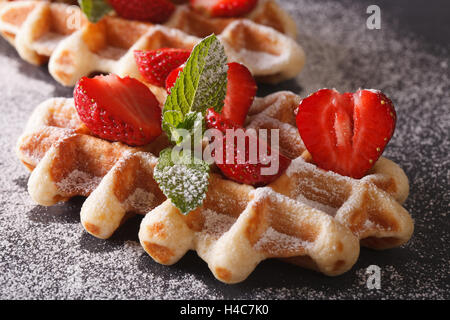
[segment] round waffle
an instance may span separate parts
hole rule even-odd
[[[122,77],[128,75],[142,80],[133,56],[134,50],[153,50],[166,47],[190,49],[205,36],[215,33],[224,45],[228,60],[243,63],[259,81],[276,82],[295,77],[303,68],[305,57],[303,50],[293,39],[296,33],[295,22],[272,0],[261,0],[256,8],[245,18],[207,18],[191,9],[188,5],[179,5],[169,21],[162,25],[157,25],[124,19],[116,16],[107,16],[96,24],[89,23],[78,7],[65,4],[36,1],[17,1],[0,3],[0,33],[15,47],[22,58],[30,63],[38,65],[48,62],[50,74],[63,85],[72,86],[82,77],[98,72],[103,73],[114,73]]]
[[[88,196],[81,210],[81,220],[86,230],[99,238],[108,238],[129,214],[149,212],[142,221],[139,236],[142,246],[158,263],[169,264],[175,263],[189,250],[196,250],[200,257],[206,261],[216,278],[227,283],[241,282],[251,273],[259,262],[267,258],[282,258],[292,263],[317,270],[328,275],[338,275],[350,269],[358,258],[360,244],[377,249],[384,249],[402,245],[410,239],[413,231],[413,221],[402,205],[409,192],[408,179],[400,167],[386,158],[380,158],[368,174],[361,179],[354,179],[319,169],[312,161],[301,140],[295,125],[295,111],[300,98],[291,92],[279,92],[263,98],[256,98],[248,117],[246,127],[257,129],[280,129],[280,150],[294,160],[288,169],[276,180],[264,188],[255,188],[230,181],[217,174],[212,174],[206,199],[201,207],[184,216],[163,195],[153,178],[153,169],[157,162],[156,155],[169,143],[164,135],[146,147],[134,148],[118,143],[112,143],[92,136],[77,116],[72,99],[50,99],[39,106],[32,115],[17,148],[19,157],[32,172],[28,185],[30,195],[38,204],[51,205],[77,195]]]

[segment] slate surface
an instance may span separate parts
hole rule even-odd
[[[395,102],[399,119],[395,135],[384,154],[401,165],[410,179],[411,192],[405,206],[415,220],[415,232],[411,241],[401,248],[379,252],[362,248],[359,260],[352,270],[340,277],[331,278],[277,261],[264,261],[245,282],[235,285],[225,285],[215,280],[204,262],[191,252],[176,265],[169,267],[158,265],[145,254],[136,241],[140,218],[132,218],[108,241],[95,239],[82,230],[78,215],[83,199],[77,198],[65,204],[47,208],[34,205],[26,191],[28,174],[15,157],[13,147],[30,113],[39,102],[54,96],[71,96],[71,89],[63,88],[52,80],[45,67],[37,68],[22,61],[6,41],[0,38],[0,171],[0,298],[36,299],[73,298],[187,299],[228,298],[271,299],[410,298],[419,299],[450,298],[449,257],[449,238],[450,121],[449,48],[450,30],[449,1],[385,0],[376,2],[382,9],[382,30],[367,30],[366,25],[368,1],[285,0],[281,2],[296,19],[299,31],[298,41],[305,49],[308,59],[306,68],[298,78],[277,86],[260,86],[260,95],[286,88],[304,96],[322,87],[335,87],[342,91],[364,87],[381,89]],[[366,268],[374,263],[382,269],[381,290],[369,290],[366,286]]]

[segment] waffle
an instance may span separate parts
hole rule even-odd
[[[215,33],[224,45],[229,61],[236,61],[245,64],[259,81],[276,82],[295,77],[302,69],[305,58],[303,50],[294,40],[296,30],[294,21],[272,0],[261,0],[256,8],[245,18],[206,18],[185,5],[178,5],[176,11],[164,25],[156,25],[123,19],[116,16],[107,16],[96,24],[89,23],[78,7],[65,4],[34,1],[0,2],[0,32],[16,49],[21,57],[28,62],[37,65],[48,62],[49,72],[58,82],[66,86],[73,86],[79,78],[96,73],[114,73],[120,76],[128,75],[142,80],[133,56],[133,51],[138,49],[151,50],[166,47],[190,49],[204,36]]]
[[[157,262],[169,265],[175,263],[189,250],[195,250],[201,258],[207,262],[210,269],[217,279],[226,283],[235,283],[245,280],[261,260],[269,258],[282,258],[291,263],[316,270],[330,276],[342,274],[351,268],[359,257],[360,244],[375,249],[386,249],[402,245],[410,239],[413,231],[413,222],[409,214],[402,206],[409,192],[408,180],[401,168],[387,158],[380,158],[369,173],[362,179],[354,179],[319,169],[312,163],[295,127],[295,111],[300,97],[288,92],[281,92],[257,100],[252,107],[247,128],[264,129],[280,129],[280,150],[294,159],[286,172],[266,187],[256,188],[226,180],[217,175],[212,176],[206,199],[201,207],[184,216],[167,200],[147,214],[142,221],[139,233],[140,241],[146,252]]]
[[[17,150],[20,159],[32,172],[28,185],[30,195],[38,204],[51,205],[77,195],[88,196],[81,210],[81,221],[87,231],[97,237],[108,238],[129,215],[136,213],[147,214],[142,221],[139,233],[139,239],[144,249],[156,261],[163,264],[174,264],[189,250],[195,250],[208,264],[215,277],[223,282],[232,283],[243,281],[263,259],[280,258],[297,265],[313,269],[328,275],[339,275],[349,270],[357,260],[361,244],[370,248],[383,249],[399,246],[410,240],[413,230],[413,221],[402,205],[408,194],[408,180],[401,168],[382,156],[363,179],[354,179],[318,169],[313,163],[301,140],[295,125],[295,111],[301,98],[291,92],[279,92],[263,98],[256,98],[247,118],[246,128],[263,129],[279,129],[280,151],[294,159],[286,172],[266,187],[258,188],[233,182],[213,172],[206,198],[201,207],[184,216],[164,196],[153,179],[153,169],[157,161],[155,155],[168,144],[166,136],[162,136],[146,147],[136,148],[95,138],[79,120],[72,99],[50,99],[39,106],[30,118],[24,134],[19,140]]]
[[[168,145],[166,136],[161,136],[149,145],[140,148],[127,146],[121,143],[114,143],[92,136],[79,119],[72,99],[55,98],[47,101],[38,106],[30,118],[24,134],[18,139],[17,154],[26,167],[32,171],[28,184],[29,193],[34,201],[45,206],[50,206],[77,196],[87,196],[81,210],[81,221],[85,229],[94,236],[101,238],[108,238],[129,217],[137,213],[143,214],[164,201],[165,197],[153,178],[153,169],[158,161],[154,155]]]

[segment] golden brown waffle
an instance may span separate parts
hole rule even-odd
[[[292,263],[317,270],[328,275],[338,275],[350,269],[356,261],[359,254],[359,243],[372,248],[383,249],[399,246],[409,240],[413,231],[413,222],[409,214],[401,205],[408,195],[408,180],[402,169],[388,159],[380,158],[370,172],[363,178],[358,180],[321,170],[311,163],[311,158],[305,149],[295,126],[295,111],[300,98],[290,92],[279,92],[262,99],[258,97],[252,107],[247,128],[264,129],[280,129],[280,150],[294,159],[287,171],[267,187],[257,189],[225,180],[217,176],[212,177],[206,200],[202,206],[185,217],[168,200],[148,213],[142,221],[139,236],[143,248],[160,264],[174,264],[189,250],[196,250],[199,256],[205,260],[216,278],[227,283],[241,282],[251,273],[259,262],[267,258],[283,258]]]
[[[33,114],[23,136],[19,140],[17,153],[26,166],[34,170],[30,178],[29,191],[35,201],[44,205],[51,205],[75,195],[89,196],[81,210],[81,220],[87,231],[98,237],[106,238],[112,234],[129,211],[145,213],[147,208],[153,208],[142,221],[139,236],[143,248],[159,263],[168,264],[176,263],[189,249],[195,250],[208,264],[216,278],[227,283],[243,281],[254,269],[259,262],[267,258],[282,258],[292,263],[317,270],[328,275],[338,275],[350,269],[358,259],[360,243],[371,248],[382,249],[398,246],[408,241],[413,233],[413,222],[407,211],[401,206],[408,194],[408,180],[401,168],[387,158],[380,158],[370,172],[362,179],[353,179],[319,169],[312,163],[295,126],[295,114],[300,98],[289,92],[279,92],[263,98],[256,98],[247,121],[247,128],[264,129],[280,129],[280,150],[294,159],[287,171],[265,188],[255,188],[227,180],[216,174],[212,174],[206,199],[201,207],[184,216],[162,194],[151,176],[157,160],[154,155],[168,143],[164,136],[145,148],[132,148],[119,143],[112,143],[92,137],[80,121],[74,109],[72,99],[52,99],[39,106]],[[116,188],[128,190],[123,197]]]
[[[190,9],[188,5],[178,5],[176,11],[164,25],[153,25],[149,23],[127,20],[114,16],[107,16],[99,23],[90,25],[78,7],[59,3],[52,3],[37,1],[0,2],[0,33],[15,47],[22,58],[30,63],[38,65],[48,62],[50,74],[60,83],[67,86],[73,86],[78,79],[96,72],[115,73],[121,76],[127,75],[141,79],[133,54],[133,50],[142,49],[151,50],[166,47],[191,49],[201,38],[214,32],[218,35],[225,48],[229,61],[235,61],[245,64],[259,81],[276,82],[295,77],[303,67],[305,58],[303,50],[291,37],[295,37],[295,23],[273,0],[261,0],[256,8],[245,18],[234,19],[214,18],[206,18]]]
[[[41,205],[50,206],[78,195],[87,197],[81,210],[81,221],[87,231],[98,238],[109,238],[123,221],[133,213],[144,214],[166,199],[153,179],[153,169],[157,162],[156,154],[169,144],[166,137],[162,136],[147,146],[140,148],[130,147],[120,143],[113,143],[91,136],[88,129],[81,123],[74,107],[73,99],[63,99],[59,98],[46,101],[37,107],[29,121],[24,134],[20,137],[17,148],[18,157],[32,172],[28,184],[28,189],[32,198]]]

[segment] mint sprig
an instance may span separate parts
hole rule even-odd
[[[177,150],[182,145],[188,152],[177,153],[171,148],[161,151],[159,160],[154,172],[154,177],[163,192],[179,210],[182,214],[186,214],[200,206],[206,196],[209,182],[209,165],[202,160],[195,157],[195,149],[201,148],[201,142],[191,138],[186,144],[185,137],[187,131],[190,138],[198,134],[203,135],[203,126],[205,112],[209,108],[214,108],[217,112],[221,111],[226,94],[227,78],[227,59],[224,48],[215,35],[211,35],[196,45],[187,61],[186,65],[173,86],[163,108],[162,128],[176,145]],[[183,134],[180,129],[186,129]]]
[[[178,143],[177,138],[176,129],[185,128],[189,128],[190,125],[185,123],[186,121],[191,122],[188,116],[191,112],[200,112],[204,115],[208,108],[213,108],[220,113],[226,93],[227,75],[227,58],[223,46],[215,35],[211,35],[196,45],[187,61],[185,66],[171,90],[171,94],[167,98],[163,110],[163,129],[175,143]]]
[[[79,6],[80,4],[81,9],[85,14],[90,22],[96,23],[97,22],[105,15],[109,13],[112,9],[108,2],[104,0],[78,0]]]

